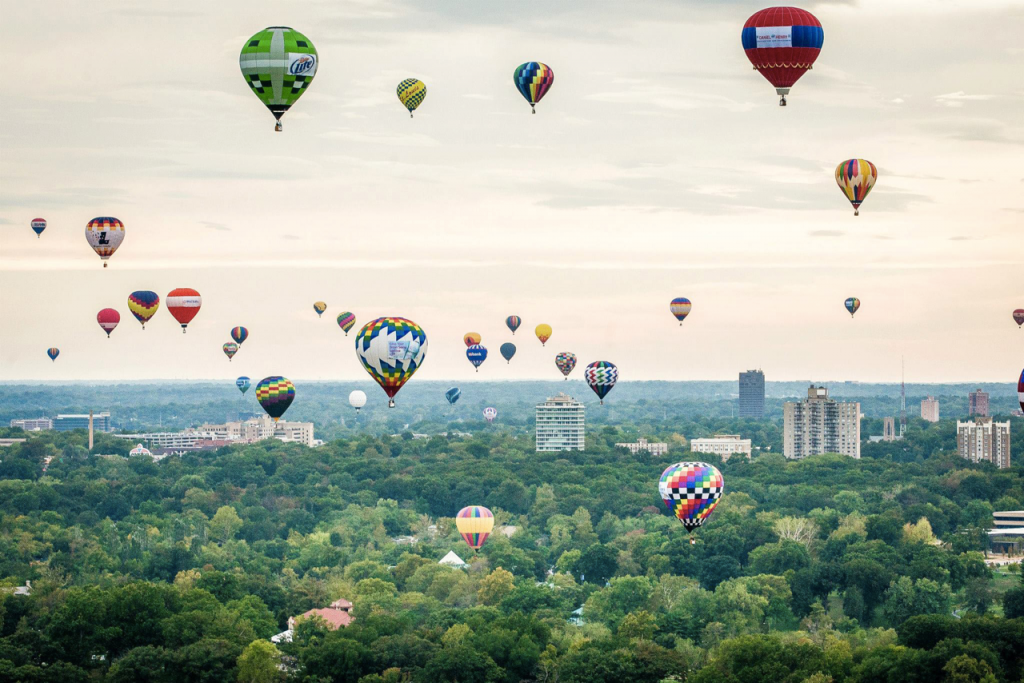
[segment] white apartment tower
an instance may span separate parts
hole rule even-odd
[[[975,463],[982,461],[991,462],[1001,469],[1010,467],[1010,422],[997,423],[988,417],[977,417],[973,421],[963,422],[957,421],[957,443],[959,454],[964,458]]]
[[[806,399],[800,402],[788,402],[784,404],[784,454],[786,458],[797,459],[824,453],[837,453],[860,459],[860,403],[837,402],[829,397],[826,387],[810,385]]]
[[[564,393],[559,394],[536,406],[536,452],[555,452],[572,450],[585,451],[585,422],[584,418],[585,406]]]

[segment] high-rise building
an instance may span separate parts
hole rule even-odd
[[[784,454],[786,458],[798,459],[822,453],[837,453],[860,459],[860,403],[838,402],[829,397],[826,387],[810,385],[806,399],[800,402],[787,402],[784,406]]]
[[[1001,469],[1010,467],[1010,422],[995,423],[990,417],[978,417],[971,421],[965,422],[957,421],[957,445],[960,456],[974,463],[984,461],[991,462]]]
[[[989,417],[989,394],[980,388],[969,394],[969,416],[974,416]]]
[[[711,438],[702,438],[692,439],[690,443],[691,452],[698,453],[716,454],[722,457],[723,461],[728,461],[731,455],[738,454],[750,459],[752,451],[752,439],[743,439],[738,435],[718,434]]]
[[[761,370],[752,370],[739,373],[739,418],[762,418],[764,414],[765,383],[764,374]]]
[[[53,429],[53,421],[49,418],[43,417],[32,419],[12,419],[10,422],[10,427],[15,428],[20,428],[26,431],[40,431]]]
[[[921,416],[924,420],[935,423],[939,421],[939,401],[929,395],[927,398],[921,401]]]
[[[56,416],[53,420],[53,429],[57,431],[69,431],[77,429],[83,429],[88,430],[90,427],[90,414],[62,414]],[[100,412],[91,416],[93,421],[92,424],[95,431],[109,432],[111,428],[109,412]]]
[[[572,450],[585,451],[585,406],[564,393],[559,394],[536,406],[536,452],[554,452]]]

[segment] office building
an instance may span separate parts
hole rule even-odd
[[[79,429],[89,430],[90,426],[90,414],[62,414],[56,416],[53,420],[53,429],[61,432]],[[109,432],[111,428],[109,412],[101,412],[92,414],[93,427],[94,431]]]
[[[1010,467],[1010,422],[995,423],[990,417],[976,417],[973,421],[963,422],[957,420],[957,445],[959,453],[963,458],[975,463],[984,461],[992,463],[1001,469]]]
[[[276,438],[285,442],[301,443],[309,447],[320,446],[321,442],[315,439],[313,423],[280,421],[275,423],[269,416],[261,416],[252,419],[221,424],[207,424],[177,432],[118,434],[114,436],[146,444],[163,452],[186,452],[221,447],[221,445],[254,443],[265,439]]]
[[[969,416],[974,416],[989,417],[989,394],[983,391],[979,387],[976,391],[969,394]]]
[[[564,393],[559,394],[536,406],[536,452],[554,452],[572,450],[585,451],[585,406]]]
[[[40,431],[53,429],[53,421],[49,418],[43,417],[32,419],[12,419],[10,422],[10,428],[20,428],[26,431]]]
[[[939,421],[939,401],[930,396],[921,401],[921,418],[927,421],[934,423]]]
[[[748,439],[741,439],[740,435],[719,434],[711,438],[701,438],[690,440],[690,450],[695,453],[706,453],[719,455],[725,462],[734,454],[743,455],[749,459],[752,452],[752,441]]]
[[[1020,528],[1024,528],[1024,510],[1016,511],[998,511],[993,513],[994,529]]]
[[[648,452],[653,455],[662,455],[668,453],[668,444],[661,442],[653,443],[649,442],[644,438],[640,438],[634,443],[616,443],[615,446],[625,448],[635,455],[642,451]]]
[[[765,383],[764,374],[760,369],[739,373],[739,418],[762,418],[764,414]]]
[[[805,400],[798,402],[787,402],[784,406],[784,454],[786,458],[797,459],[824,453],[837,453],[860,459],[860,403],[848,402],[840,403],[829,397],[826,387],[810,385]]]

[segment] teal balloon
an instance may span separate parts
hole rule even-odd
[[[516,353],[516,346],[511,343],[503,343],[500,348],[500,353],[508,363],[513,358]]]

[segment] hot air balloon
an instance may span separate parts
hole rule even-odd
[[[239,348],[238,344],[234,342],[230,342],[223,344],[222,349],[224,353],[230,361],[237,352]]]
[[[97,321],[100,326],[106,333],[109,339],[111,333],[117,326],[120,320],[120,315],[115,309],[109,308],[104,308],[97,315]]]
[[[1016,309],[1013,313],[1013,318],[1020,328],[1020,326],[1024,325],[1024,309]]]
[[[556,355],[555,360],[556,367],[561,371],[567,381],[568,376],[574,368],[577,362],[577,358],[575,354],[570,352],[562,352]]]
[[[55,361],[57,357],[58,357],[60,353],[59,349],[55,347],[52,347],[47,350],[47,354],[51,361]]]
[[[427,93],[427,88],[423,82],[416,79],[409,78],[400,82],[397,88],[397,95],[402,104],[407,108],[410,114],[410,118],[413,118],[413,112],[424,100]]]
[[[102,260],[104,269],[108,266],[107,261],[115,252],[123,241],[125,234],[124,224],[116,218],[110,217],[98,217],[91,220],[87,225],[85,233],[88,243]]]
[[[366,370],[381,387],[389,397],[389,407],[394,407],[394,397],[398,392],[423,364],[427,349],[427,338],[422,328],[412,321],[398,317],[383,317],[369,322],[360,330],[355,340],[356,353]]]
[[[709,464],[701,462],[682,462],[671,465],[662,473],[658,486],[660,494],[665,504],[682,523],[685,529],[691,533],[691,544],[695,543],[692,532],[704,524],[718,503],[724,488],[724,480],[718,469]]]
[[[860,300],[855,297],[850,297],[845,300],[844,304],[846,308],[850,313],[852,319],[860,306]]]
[[[486,407],[483,411],[483,415],[488,423],[492,423],[497,416],[497,410],[492,407]]]
[[[350,312],[343,312],[337,316],[337,323],[344,332],[347,337],[349,332],[352,328],[356,321],[355,315]]]
[[[514,335],[516,331],[520,326],[522,322],[520,316],[509,316],[506,320],[506,325]]]
[[[291,381],[281,376],[272,376],[263,379],[257,384],[255,392],[257,400],[268,415],[277,422],[286,411],[295,398],[295,388]]]
[[[536,336],[542,342],[542,346],[546,345],[546,341],[551,337],[553,331],[550,325],[545,324],[541,324],[536,327],[535,332]]]
[[[692,306],[691,302],[688,298],[682,297],[677,297],[670,302],[670,311],[672,314],[679,322],[681,327],[683,321],[690,313]]]
[[[318,314],[318,317],[322,317],[322,315],[326,310],[327,306],[325,302],[321,301],[318,301],[313,304],[314,311]]]
[[[128,298],[128,306],[131,312],[138,321],[142,324],[142,328],[145,329],[145,325],[155,314],[159,308],[160,298],[155,292],[146,290],[140,290],[131,293]]]
[[[617,382],[618,374],[617,366],[607,361],[597,361],[588,365],[585,371],[585,380],[590,387],[600,399],[600,404],[603,405],[603,399],[611,390]]]
[[[189,288],[178,288],[170,291],[166,298],[167,307],[172,316],[178,321],[182,328],[183,335],[186,331],[187,325],[191,322],[200,310],[202,300],[200,295],[196,290]]]
[[[801,76],[812,67],[820,52],[823,42],[823,31],[819,21],[810,12],[794,7],[774,7],[761,10],[750,17],[745,24],[741,36],[743,48],[754,69],[760,72],[775,88],[780,97],[780,106],[786,106],[790,89]]]
[[[247,328],[241,326],[237,326],[231,329],[230,335],[235,342],[240,345],[246,341],[249,335]]]
[[[445,397],[450,405],[454,405],[458,401],[461,396],[461,391],[458,387],[453,387],[445,392]]]
[[[864,159],[850,159],[838,164],[835,173],[836,182],[855,209],[855,216],[859,216],[859,207],[871,190],[877,180],[878,172],[874,164]]]
[[[242,48],[239,61],[243,76],[253,92],[276,118],[275,131],[282,131],[281,118],[308,88],[314,77],[319,63],[316,49],[306,36],[288,27],[275,26],[266,28],[252,36]]]
[[[236,379],[236,386],[240,391],[244,395],[250,387],[250,378],[246,376],[241,376]]]
[[[358,390],[353,390],[349,396],[349,404],[356,410],[357,414],[363,406],[364,407],[367,402],[367,397],[364,391]]]
[[[41,233],[47,228],[47,223],[45,219],[41,218],[35,218],[30,223],[31,227],[35,232],[37,234],[37,238],[41,236]]]
[[[516,346],[511,343],[505,343],[501,345],[499,350],[501,354],[506,360],[509,364],[516,351]]]
[[[465,541],[474,551],[478,551],[485,542],[493,528],[494,522],[493,514],[488,508],[481,506],[468,506],[458,512],[456,518],[456,526]]]
[[[1021,410],[1024,411],[1024,370],[1022,370],[1018,383],[1018,399],[1020,406]]]
[[[527,62],[516,68],[514,72],[514,83],[519,91],[531,106],[532,113],[536,113],[535,106],[544,96],[548,91],[553,83],[554,76],[551,68],[545,64],[538,62]]]
[[[487,349],[481,345],[475,344],[467,349],[466,354],[467,358],[476,369],[477,373],[480,365],[486,360],[487,354]]]
[[[464,335],[464,342],[467,347],[480,344],[482,340],[481,334],[474,332],[469,332]]]

